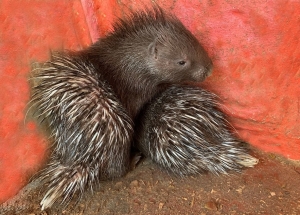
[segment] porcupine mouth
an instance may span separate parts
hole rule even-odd
[[[207,77],[211,76],[212,72],[213,71],[209,71],[208,73],[203,74],[199,74],[195,75],[192,79],[185,80],[181,83],[184,85],[197,85],[197,83],[204,82],[202,81],[206,80]]]
[[[210,77],[211,72],[209,73],[198,73],[194,74],[191,80],[189,81],[194,82],[201,82],[205,80],[209,75]]]

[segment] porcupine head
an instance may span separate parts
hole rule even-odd
[[[102,39],[96,43],[88,50],[89,54],[89,58],[96,66],[100,66],[99,70],[112,87],[128,111],[130,115],[134,118],[142,106],[167,85],[187,81],[202,81],[211,73],[212,67],[212,62],[208,55],[196,38],[176,17],[164,13],[158,6],[149,10],[133,13],[126,19],[121,19],[114,25],[114,29],[107,37]]]

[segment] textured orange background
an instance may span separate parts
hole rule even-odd
[[[267,0],[240,1],[236,0],[195,1],[189,0],[166,1],[161,0],[157,2],[167,10],[176,14],[204,45],[213,59],[215,67],[214,74],[205,81],[204,86],[218,94],[224,103],[224,109],[230,116],[230,120],[242,138],[261,149],[282,154],[291,159],[300,159],[300,41],[300,4],[299,0],[291,1],[279,0],[275,1]],[[33,122],[29,121],[23,122],[29,97],[29,86],[27,81],[31,62],[48,60],[50,50],[73,49],[77,50],[85,47],[100,36],[105,35],[111,28],[111,23],[118,17],[122,17],[126,12],[149,5],[150,0],[137,4],[141,1],[117,0],[72,0],[34,0],[20,1],[1,0],[0,5],[0,110],[0,203],[13,195],[25,184],[27,180],[41,165],[45,157],[45,151],[47,147],[46,140]]]
[[[31,65],[30,64],[35,61],[43,61],[48,59],[50,51],[64,48],[79,49],[90,44],[91,41],[80,1],[59,0],[57,1],[49,0],[37,1],[16,1],[4,0],[0,2],[0,80],[1,84],[0,91],[0,202],[2,202],[16,193],[26,182],[29,176],[33,174],[42,163],[47,145],[41,133],[37,131],[35,123],[28,121],[24,122],[24,117],[26,113],[26,104],[29,98],[29,86],[27,80]]]

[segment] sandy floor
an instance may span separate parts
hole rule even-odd
[[[256,152],[254,155],[260,159],[260,163],[254,168],[244,170],[241,174],[235,173],[230,175],[216,176],[209,174],[183,178],[177,178],[162,171],[148,159],[139,164],[136,169],[129,173],[124,177],[116,180],[102,183],[100,188],[93,195],[89,194],[77,204],[73,203],[64,208],[57,204],[53,209],[45,211],[40,210],[39,202],[42,196],[39,192],[43,190],[38,188],[38,183],[32,183],[25,187],[17,197],[0,206],[0,214],[6,215],[19,214],[40,215],[65,214],[83,215],[106,214],[196,214],[200,215],[219,214],[283,214],[285,215],[300,214],[300,168],[299,164],[289,162],[272,154],[264,154]]]

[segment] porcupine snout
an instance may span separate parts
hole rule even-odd
[[[211,62],[207,63],[207,64],[203,66],[204,65],[199,65],[199,67],[197,67],[196,66],[195,71],[192,72],[192,80],[199,82],[199,81],[203,81],[212,74],[213,70],[213,66],[212,62]]]

